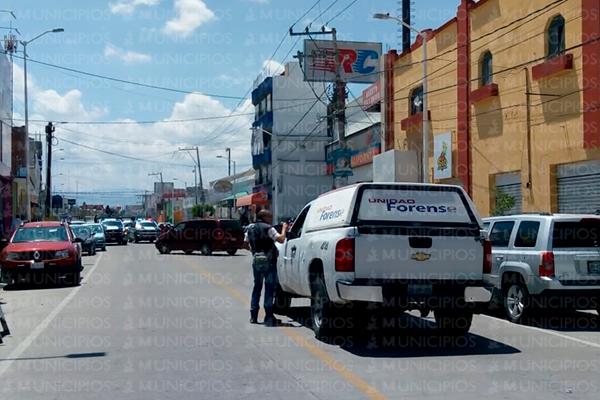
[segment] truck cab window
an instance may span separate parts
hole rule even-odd
[[[295,239],[300,237],[301,235],[302,228],[303,226],[310,207],[306,207],[306,208],[301,211],[301,212],[295,220],[289,232],[289,235],[290,239]]]

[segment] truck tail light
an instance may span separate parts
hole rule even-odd
[[[483,273],[486,274],[490,274],[492,271],[492,248],[491,241],[489,240],[484,240],[483,245],[484,252],[483,265]]]
[[[554,256],[553,252],[546,251],[541,253],[541,262],[539,268],[539,273],[540,277],[553,277],[555,274],[555,269]]]
[[[335,259],[335,270],[339,272],[355,272],[355,242],[354,238],[344,238],[337,242],[336,246]]]

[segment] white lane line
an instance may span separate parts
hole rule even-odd
[[[0,360],[0,379],[5,372],[9,369],[13,362],[21,356],[50,324],[57,315],[62,311],[81,289],[84,285],[80,285],[72,289],[72,290],[52,311],[25,339],[10,353],[5,361]],[[85,276],[81,283],[87,282],[87,281],[98,265],[104,253],[101,253],[97,260],[89,271]]]
[[[507,320],[483,314],[481,314],[482,316],[499,321],[512,326],[535,331],[541,333],[561,338],[567,340],[575,342],[581,344],[600,349],[600,343],[596,343],[573,337],[556,332],[556,331],[535,327],[525,325],[515,324]]]

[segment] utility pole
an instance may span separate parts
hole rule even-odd
[[[45,127],[47,146],[47,156],[46,179],[46,217],[50,217],[51,213],[52,205],[51,198],[51,175],[52,153],[52,145],[53,135],[55,128],[51,121]],[[29,182],[27,182],[27,191],[29,190],[28,186]],[[27,138],[26,138],[28,143],[28,136]],[[30,209],[29,205],[27,208]]]
[[[198,146],[179,148],[179,151],[184,151],[188,152],[194,150],[196,153],[196,157],[195,161],[191,153],[190,155],[196,164],[198,171],[198,181],[200,189],[200,201],[205,204],[205,197],[203,189],[203,185],[201,167],[199,154],[199,150]],[[198,205],[198,194],[197,196],[196,201],[196,205]],[[196,192],[198,193],[198,186],[196,186]]]
[[[30,160],[29,147],[29,130],[28,95],[27,62],[27,41],[22,41],[23,48],[24,64],[24,106],[25,128],[25,160],[26,158],[25,167],[25,179],[26,183],[25,187],[26,191],[25,199],[26,203],[26,220],[30,221],[31,217],[31,203],[29,187],[30,178],[29,167]],[[51,186],[47,185],[47,191],[49,191]],[[51,140],[48,142],[51,147]],[[49,152],[49,154],[49,160],[51,157]]]
[[[228,155],[228,176],[231,176],[231,150],[230,148],[226,148],[226,151]]]
[[[304,36],[327,35],[331,35],[333,44],[335,72],[335,99],[334,114],[337,118],[339,147],[345,158],[347,151],[345,132],[345,112],[346,84],[342,78],[341,69],[341,62],[338,48],[337,37],[337,32],[335,28],[327,30],[323,26],[320,31],[309,31],[308,28],[301,32],[295,32],[290,28],[290,36]],[[342,187],[347,185],[348,181],[348,176],[344,176],[337,178],[337,187]],[[350,168],[350,160],[347,160],[348,164],[347,167]],[[308,57],[305,53],[304,57]]]
[[[193,171],[194,175],[194,179],[195,195],[195,203],[197,206],[198,202],[198,193],[197,176],[196,168],[195,165]]]
[[[54,29],[45,31],[27,41],[23,40],[20,42],[23,47],[23,62],[24,84],[24,107],[25,129],[25,150],[26,166],[25,170],[26,186],[26,219],[31,221],[31,203],[29,186],[30,180],[30,163],[29,140],[29,123],[28,100],[28,85],[27,62],[28,55],[27,54],[27,46],[34,41],[49,33],[57,33],[64,32],[64,28],[56,28]],[[48,184],[48,193],[51,187]],[[53,128],[51,132],[55,132]],[[48,211],[47,214],[49,216]]]
[[[165,213],[164,206],[164,185],[163,176],[162,172],[157,172],[155,173],[149,173],[148,176],[158,176],[160,177],[161,187],[161,202],[160,200],[161,208],[161,212]],[[166,215],[165,218],[166,220]]]

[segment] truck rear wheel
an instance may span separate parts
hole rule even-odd
[[[439,309],[434,311],[434,315],[438,328],[443,334],[453,336],[459,336],[466,335],[470,329],[473,317],[473,313],[471,310],[449,309]]]
[[[311,286],[311,322],[313,330],[317,339],[328,342],[332,341],[335,330],[335,317],[334,313],[335,309],[335,305],[330,300],[328,296],[324,280],[322,275],[316,275],[313,279]]]

